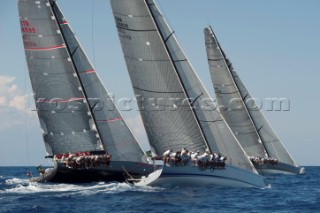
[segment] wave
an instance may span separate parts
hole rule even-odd
[[[5,184],[8,185],[21,184],[26,183],[29,181],[27,179],[13,178],[5,180]]]
[[[32,194],[30,193],[43,193],[49,196],[56,195],[54,196],[61,197],[75,195],[82,195],[107,194],[111,194],[120,193],[128,191],[145,192],[155,192],[163,190],[163,188],[146,186],[147,187],[139,187],[131,185],[132,184],[114,182],[110,183],[100,182],[96,183],[80,184],[72,184],[50,183],[32,183],[25,179],[13,178],[5,181],[8,187],[0,192],[0,194],[5,193]]]

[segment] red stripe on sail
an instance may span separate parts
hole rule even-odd
[[[121,117],[117,117],[119,118],[115,118],[107,120],[97,120],[97,122],[107,122],[107,123],[120,120],[124,119]]]
[[[60,25],[67,24],[69,23],[65,20],[59,23]]]
[[[96,70],[85,70],[83,71],[78,72],[81,74],[92,73],[96,72],[94,71]]]
[[[34,50],[41,51],[50,50],[62,48],[64,48],[67,46],[64,44],[57,46],[46,47],[38,48],[25,48],[25,50]]]
[[[61,103],[75,101],[83,100],[84,98],[82,97],[80,98],[73,98],[66,100],[62,100],[58,99],[54,100],[56,99],[48,100],[38,100],[37,103]]]

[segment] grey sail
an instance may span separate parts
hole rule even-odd
[[[297,165],[292,158],[283,145],[280,140],[274,132],[262,113],[261,110],[253,108],[255,105],[254,101],[252,97],[233,68],[231,63],[223,51],[212,29],[207,27],[205,30],[205,39],[209,66],[218,104],[221,105],[221,112],[234,132],[238,132],[237,137],[244,148],[248,155],[264,157],[265,152],[270,158],[277,158],[280,162],[289,164],[297,167]],[[255,142],[255,146],[252,142],[252,138]]]
[[[151,145],[156,150],[157,154],[162,154],[162,152],[169,148],[178,150],[184,147],[190,150],[203,150],[207,148],[214,152],[218,152],[222,153],[228,157],[228,163],[244,168],[251,171],[255,171],[247,156],[225,121],[217,110],[210,97],[200,81],[185,55],[182,51],[175,37],[174,33],[167,24],[162,15],[159,11],[154,1],[150,0],[111,0],[112,8],[122,47],[135,94],[141,97],[143,100],[139,106]],[[156,104],[152,103],[155,98]]]
[[[121,115],[108,91],[105,88],[89,60],[70,27],[68,22],[54,1],[51,1],[53,10],[60,26],[69,50],[72,54],[72,58],[77,72],[80,77],[84,90],[87,96],[89,105],[92,109],[93,113],[101,139],[107,149],[108,153],[112,155],[112,161],[122,161],[141,162],[145,155],[131,131],[128,127],[122,115]]]
[[[183,105],[181,100],[187,99],[182,86],[178,82],[178,78],[155,24],[154,23],[146,2],[142,0],[117,0],[111,2],[112,8],[119,34],[124,54],[134,91],[138,99],[138,103],[149,141],[157,154],[161,154],[169,148],[179,150],[184,147],[190,150],[205,150],[206,146],[198,126],[194,121],[195,119],[188,103]]]
[[[51,155],[69,153],[102,150],[98,134],[94,126],[94,122],[77,74],[76,69],[73,64],[60,28],[48,0],[28,1],[30,0],[19,0],[18,5],[21,28],[26,57],[27,62],[39,119],[43,132],[43,136],[47,152]]]
[[[221,113],[246,152],[250,156],[263,157],[267,157],[264,146],[250,116],[248,111],[243,101],[238,87],[233,78],[229,69],[230,63],[229,65],[225,59],[224,54],[212,30],[206,27],[205,32],[205,41],[206,47],[212,82],[213,84],[217,102]]]

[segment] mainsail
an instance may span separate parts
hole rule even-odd
[[[220,107],[221,112],[248,155],[263,157],[267,156],[278,159],[281,162],[296,166],[296,164],[279,139],[259,109],[252,109],[255,104],[250,94],[235,71],[234,71],[231,63],[223,51],[211,27],[204,30],[205,36],[205,40],[209,66],[218,104]]]
[[[42,0],[36,1],[20,0],[18,4],[22,34],[28,66],[39,118],[47,152],[52,155],[68,153],[103,150],[107,149],[108,153],[112,155],[112,159],[116,161],[131,161],[140,162],[144,153],[119,112],[88,59],[63,15],[54,0]]]
[[[135,94],[141,97],[139,104],[140,110],[150,143],[155,150],[157,154],[162,154],[166,149],[180,150],[183,146],[189,150],[200,150],[204,151],[207,148],[214,152],[219,152],[228,157],[228,162],[251,171],[255,171],[248,157],[216,108],[182,50],[175,37],[174,33],[168,25],[153,0],[111,0],[112,8],[122,47]]]

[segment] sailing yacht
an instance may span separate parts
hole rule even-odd
[[[252,107],[256,105],[254,101],[238,75],[234,70],[231,62],[226,56],[219,43],[211,27],[204,28],[205,42],[210,72],[218,105],[221,106],[221,113],[246,152],[250,157],[259,173],[264,174],[275,173],[304,174],[304,168],[299,167],[288,152],[260,110]]]
[[[53,158],[54,167],[49,169],[40,176],[32,179],[32,181],[75,182],[125,180],[124,169],[132,174],[145,175],[155,170],[152,164],[148,164],[144,153],[104,86],[72,31],[68,22],[60,10],[55,0],[39,0],[35,1],[25,0],[18,0],[18,6],[23,43],[37,111],[42,131],[47,157]]]
[[[137,185],[200,185],[213,184],[229,186],[250,187],[257,187],[262,188],[268,186],[266,179],[260,176],[221,115],[216,109],[203,85],[186,57],[177,41],[173,30],[169,27],[154,0],[111,0],[111,6],[124,56],[134,92],[137,98],[138,105],[151,147],[157,156],[161,156],[167,150],[179,151],[183,148],[192,151],[219,153],[227,157],[224,168],[214,168],[210,169],[202,168],[189,164],[181,166],[166,163],[158,170],[139,181]]]

